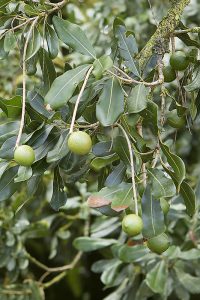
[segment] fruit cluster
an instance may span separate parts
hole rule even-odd
[[[142,233],[143,226],[143,222],[141,218],[135,214],[128,214],[123,218],[122,223],[122,228],[125,233],[129,236],[132,237]],[[168,236],[164,233],[163,233],[148,239],[146,244],[149,249],[153,252],[160,254],[167,250],[170,244],[169,241]],[[163,211],[166,212],[166,207],[164,207]]]

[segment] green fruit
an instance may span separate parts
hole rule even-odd
[[[129,214],[124,217],[122,221],[122,228],[125,233],[130,236],[135,236],[141,233],[142,232],[143,224],[142,219],[138,216],[135,214]]]
[[[76,154],[81,155],[85,155],[89,153],[91,149],[92,145],[92,141],[89,135],[85,132],[82,131],[79,131],[71,133],[68,139],[68,146],[69,150]]]
[[[166,120],[169,125],[174,128],[182,128],[185,124],[185,119],[184,117],[180,117],[177,115],[177,111],[175,110],[173,110],[166,115]]]
[[[170,63],[171,67],[175,70],[181,71],[185,70],[188,66],[189,65],[189,61],[187,57],[184,52],[180,51],[176,51],[178,52],[173,53],[170,58]]]
[[[35,155],[34,151],[31,146],[26,145],[22,145],[18,147],[17,148],[14,153],[14,158],[17,163],[22,166],[31,166],[33,163],[35,159]]]
[[[176,74],[174,70],[171,66],[167,66],[163,68],[164,81],[167,82],[171,82],[176,79]]]
[[[165,251],[169,248],[170,243],[168,237],[165,233],[163,233],[159,235],[152,238],[147,241],[147,246],[151,251],[156,253],[159,254],[163,253]]]
[[[170,206],[168,202],[163,198],[160,199],[160,204],[163,212],[165,216],[169,211],[170,207]]]

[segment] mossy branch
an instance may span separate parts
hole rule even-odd
[[[159,24],[155,32],[145,46],[140,52],[138,57],[140,65],[142,68],[151,56],[153,51],[153,48],[159,39],[165,39],[170,37],[170,36],[174,31],[178,25],[182,14],[186,6],[189,4],[190,0],[176,0],[172,2],[172,7],[168,10],[167,14],[162,20]]]

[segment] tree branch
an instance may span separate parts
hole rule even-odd
[[[186,6],[189,4],[190,0],[175,0],[172,5],[170,9],[168,10],[167,14],[160,23],[155,32],[145,46],[140,52],[138,56],[140,65],[142,68],[151,56],[153,52],[153,48],[157,41],[162,38],[166,39],[167,38],[172,34],[178,25],[182,14]]]

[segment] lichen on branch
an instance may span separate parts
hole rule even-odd
[[[172,5],[170,9],[168,10],[167,14],[162,20],[159,24],[155,32],[145,46],[140,52],[138,57],[140,65],[142,68],[151,56],[153,51],[153,48],[158,40],[162,38],[166,39],[167,38],[172,34],[178,25],[182,14],[186,6],[189,4],[190,0],[174,0],[176,1],[172,1]]]

